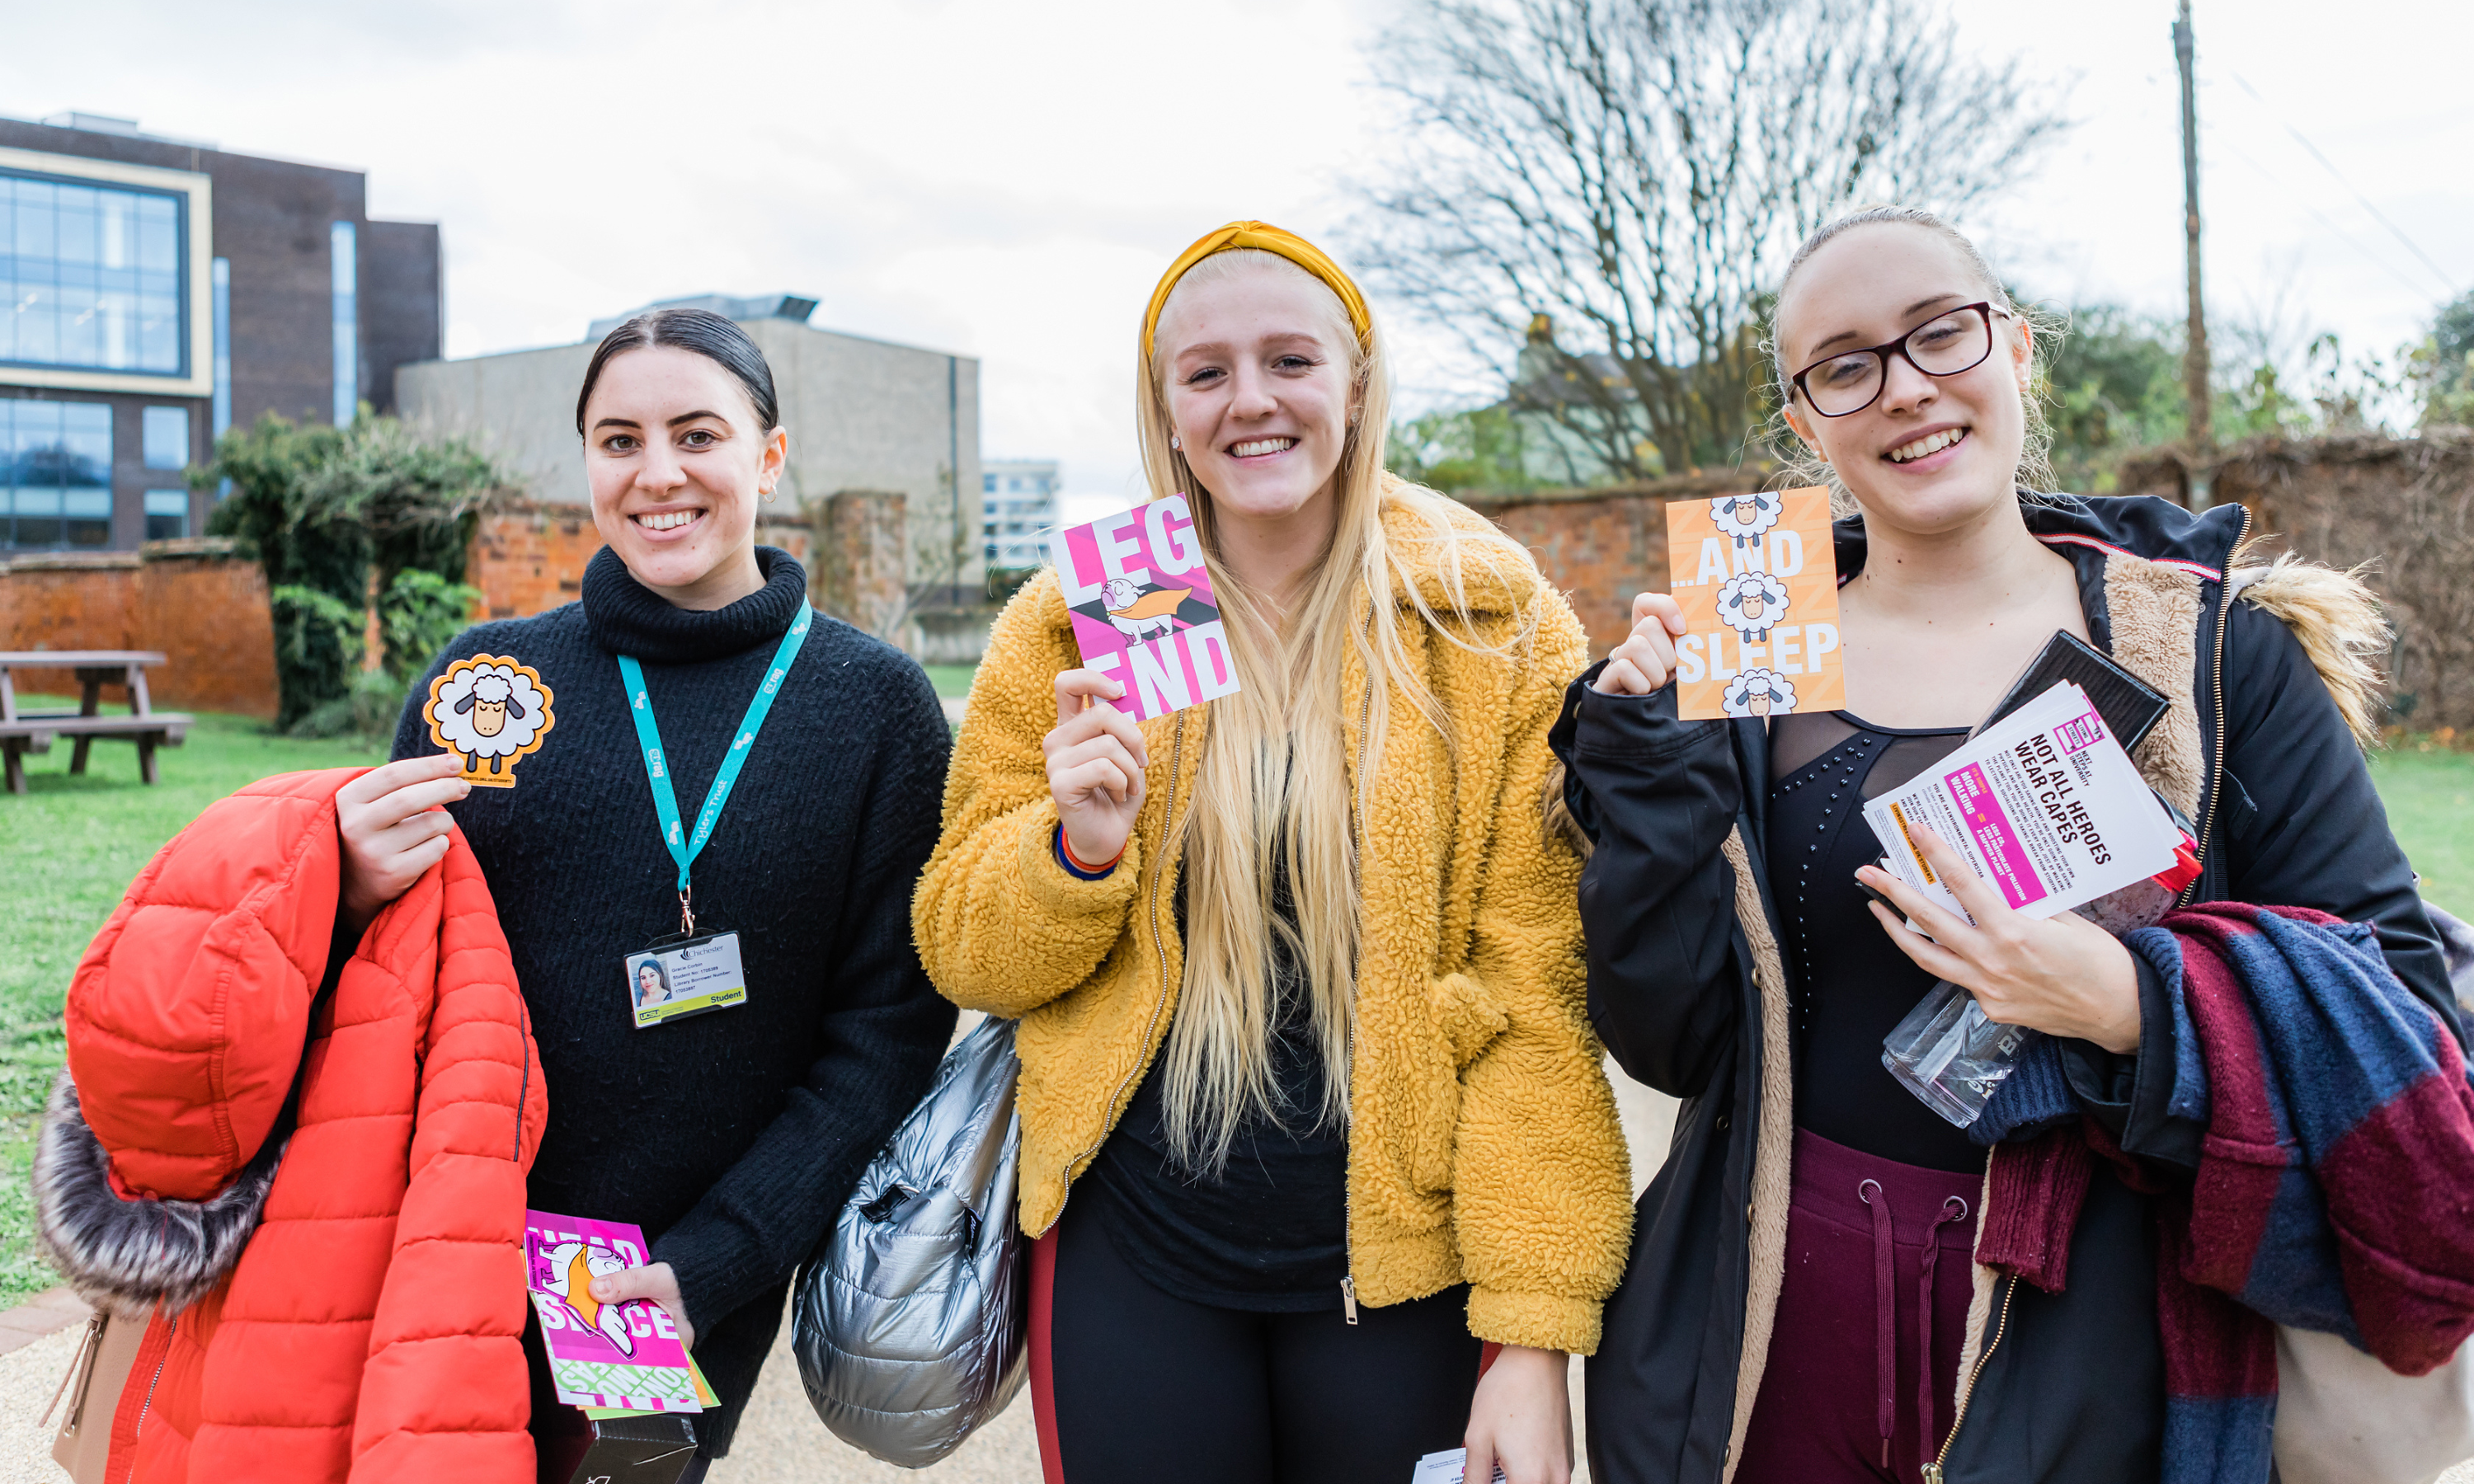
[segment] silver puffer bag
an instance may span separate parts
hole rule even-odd
[[[1014,1022],[991,1017],[968,1033],[946,1054],[929,1092],[864,1172],[825,1245],[799,1278],[793,1318],[793,1342],[802,1380],[817,1415],[837,1437],[885,1462],[915,1469],[940,1461],[1014,1399],[1027,1374],[1028,1252],[1015,1214],[1020,1136],[1015,1105]]]

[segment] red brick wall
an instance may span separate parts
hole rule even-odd
[[[1604,655],[1629,633],[1632,598],[1641,590],[1664,591],[1668,582],[1664,506],[1671,500],[1741,491],[1752,487],[1742,480],[1696,476],[1646,484],[1588,491],[1553,491],[1531,494],[1466,496],[1465,501],[1532,551],[1549,581],[1565,593],[1589,634],[1592,658]]]
[[[143,648],[134,641],[137,591],[142,574],[139,558],[127,554],[65,555],[22,557],[9,562],[0,578],[0,650]],[[18,693],[78,694],[74,672],[21,669],[12,672],[12,685]]]
[[[236,558],[228,539],[195,539],[148,544],[141,554],[30,555],[0,562],[0,649],[106,649],[160,651],[168,660],[147,674],[152,700],[164,709],[216,710],[270,719],[279,711],[271,614],[263,573],[256,562]],[[483,593],[473,618],[528,616],[576,599],[584,567],[602,543],[586,512],[574,506],[506,506],[483,515],[468,557],[467,581]],[[760,519],[758,540],[787,549],[813,569],[811,533],[803,520],[788,517]],[[74,672],[26,669],[12,676],[19,693],[77,694]]]
[[[278,695],[271,617],[265,578],[257,562],[232,558],[167,555],[150,557],[142,570],[133,647],[163,651],[168,663],[148,673],[154,704],[166,708],[230,712],[271,720],[276,715]]]
[[[468,557],[466,581],[483,593],[474,618],[527,617],[579,598],[581,578],[594,554],[604,544],[585,506],[511,501],[482,515]],[[813,571],[809,527],[793,516],[760,516],[756,540],[787,550]]]
[[[276,712],[272,631],[264,580],[256,563],[230,556],[229,542],[208,539],[150,544],[140,555],[19,557],[0,570],[0,648],[154,650],[166,654],[166,664],[148,670],[151,699],[158,708],[217,710],[271,718]],[[78,694],[74,671],[16,670],[12,679],[20,693]],[[125,699],[115,690],[105,691],[106,705]]]

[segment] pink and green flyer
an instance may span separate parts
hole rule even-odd
[[[1187,499],[1179,492],[1050,536],[1051,549],[1084,666],[1123,682],[1127,693],[1112,704],[1138,720],[1148,720],[1237,692],[1240,683]]]
[[[645,1242],[639,1227],[528,1210],[525,1241],[527,1284],[539,1318],[560,1400],[579,1407],[631,1411],[698,1412],[703,1410],[690,1358],[666,1309],[647,1300],[602,1304],[591,1296],[593,1279],[645,1263]]]

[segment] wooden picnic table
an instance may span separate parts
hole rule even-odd
[[[133,740],[137,747],[142,781],[150,786],[158,781],[157,747],[181,745],[193,719],[188,714],[153,712],[144,669],[164,663],[166,656],[157,651],[0,651],[0,750],[9,793],[28,793],[22,759],[24,753],[47,754],[56,736],[73,738],[72,774],[85,774],[93,740]],[[16,706],[12,669],[73,669],[82,688],[81,706],[76,712],[56,710],[23,711]],[[125,687],[131,709],[128,715],[103,715],[100,710],[101,689],[109,683]]]

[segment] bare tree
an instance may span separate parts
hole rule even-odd
[[[2017,61],[1990,66],[1962,56],[1940,11],[1912,0],[1421,0],[1378,42],[1372,64],[1400,119],[1386,179],[1369,185],[1356,243],[1374,281],[1452,333],[1509,381],[1516,409],[1543,415],[1619,479],[1738,462],[1767,409],[1759,348],[1766,296],[1800,237],[1856,203],[1891,200],[1956,212],[2008,185],[2066,126],[2050,89],[2023,76]]]

